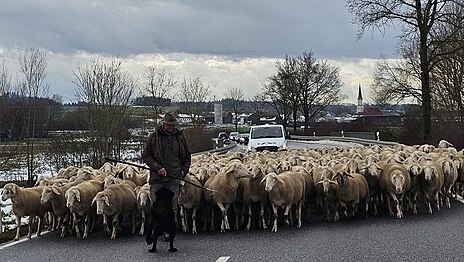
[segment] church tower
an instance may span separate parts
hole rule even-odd
[[[362,93],[360,84],[359,83],[358,89],[359,90],[358,93],[357,103],[358,101],[356,113],[359,114],[363,112],[364,112],[364,108],[363,101]]]

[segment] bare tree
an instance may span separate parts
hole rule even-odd
[[[109,156],[121,157],[123,142],[125,135],[124,121],[128,118],[130,100],[136,87],[136,82],[122,67],[123,60],[117,58],[105,60],[101,58],[97,58],[87,64],[80,64],[73,73],[75,78],[73,81],[77,86],[76,92],[78,100],[84,104],[81,113],[82,120],[84,124],[88,129],[89,138],[92,145],[91,166],[98,167],[104,162],[104,157]]]
[[[187,113],[191,117],[193,128],[197,128],[203,126],[203,120],[206,115],[212,110],[213,106],[211,102],[207,101],[210,94],[209,86],[205,85],[201,80],[199,76],[188,80],[184,78],[181,84],[178,96],[181,103],[181,109]]]
[[[263,94],[264,93],[259,93],[253,96],[251,105],[253,112],[257,114],[260,119],[266,112],[266,107],[265,98]]]
[[[243,112],[244,96],[242,89],[235,87],[230,87],[230,88],[226,90],[225,97],[225,98],[230,106],[231,106],[231,110],[234,114],[235,126],[235,131],[238,131],[238,124],[239,114]]]
[[[166,106],[164,102],[172,93],[173,88],[175,87],[176,83],[173,76],[166,67],[160,68],[154,65],[147,67],[143,74],[145,81],[141,88],[142,93],[145,97],[146,101],[145,102],[151,112],[154,116],[154,118],[156,121],[158,117],[162,112],[163,106]]]
[[[331,66],[328,62],[323,60],[312,62],[311,53],[305,53],[297,59],[298,68],[297,73],[298,92],[300,93],[300,107],[304,117],[305,132],[309,126],[309,121],[329,105],[340,100],[340,90],[342,83],[338,68]]]
[[[44,118],[43,114],[40,114],[39,108],[40,104],[40,98],[48,97],[49,85],[46,81],[47,71],[47,55],[46,51],[35,49],[29,49],[19,55],[20,70],[24,78],[19,84],[19,93],[24,102],[23,103],[26,109],[24,121],[24,136],[26,140],[27,156],[28,184],[32,184],[35,176],[34,172],[37,167],[37,162],[35,158],[35,139],[37,135],[38,125],[42,126]],[[42,127],[38,129],[42,131]]]
[[[355,15],[354,22],[359,25],[359,31],[358,36],[361,37],[366,29],[379,30],[384,33],[386,27],[393,26],[399,26],[402,30],[401,39],[405,42],[413,42],[417,43],[420,73],[423,129],[422,135],[424,142],[428,142],[431,133],[432,101],[430,79],[430,74],[437,61],[444,54],[440,52],[441,46],[447,42],[445,41],[434,42],[434,28],[439,24],[449,24],[450,18],[459,14],[448,11],[455,7],[460,8],[464,6],[463,0],[346,0],[347,4],[348,10]]]
[[[280,123],[286,127],[289,117],[291,113],[291,108],[289,105],[288,92],[283,85],[280,85],[274,81],[270,81],[270,83],[265,84],[262,88],[262,92],[264,100],[269,106],[273,108],[281,119]]]

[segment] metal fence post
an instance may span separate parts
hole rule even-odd
[[[2,212],[2,205],[0,202],[0,234],[3,233],[3,228],[2,219],[3,221]]]

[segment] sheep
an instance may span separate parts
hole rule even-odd
[[[111,239],[115,239],[119,228],[119,215],[130,213],[132,218],[132,233],[134,234],[136,229],[135,216],[136,207],[137,203],[136,196],[133,190],[129,185],[123,184],[114,184],[109,186],[102,191],[98,192],[95,196],[92,201],[92,206],[96,205],[96,213],[103,216],[103,224],[106,232],[110,232],[108,225],[107,219],[112,216],[112,227]]]
[[[74,176],[76,175],[79,170],[79,168],[74,166],[70,166],[64,169],[60,169],[56,177],[59,178],[64,178],[69,179]]]
[[[336,172],[330,167],[326,166],[327,167],[317,168],[313,175],[315,184],[316,198],[316,204],[321,207],[324,212],[325,210],[326,221],[329,221],[331,218],[331,213],[333,213],[333,221],[337,222],[339,218],[338,207],[338,184],[334,181],[332,179],[335,175]]]
[[[54,214],[58,217],[59,221],[61,224],[61,232],[60,237],[64,237],[67,229],[67,225],[70,221],[70,216],[71,214],[69,209],[66,205],[66,201],[65,194],[68,189],[74,185],[71,183],[63,187],[59,187],[55,185],[51,186],[45,186],[42,191],[40,200],[42,204],[50,203],[53,209]]]
[[[265,207],[269,205],[269,200],[267,192],[264,191],[264,187],[260,185],[261,180],[264,176],[266,167],[260,164],[256,164],[251,167],[251,177],[241,180],[243,184],[243,202],[244,212],[248,210],[248,220],[244,230],[250,230],[251,226],[252,218],[252,203],[259,203],[260,207],[259,217],[261,225],[263,229],[267,229],[267,225],[265,221]]]
[[[70,210],[73,217],[73,222],[77,237],[77,238],[81,238],[86,239],[88,236],[90,224],[90,219],[94,218],[96,208],[92,206],[92,200],[98,192],[103,190],[103,186],[101,182],[97,181],[89,180],[91,181],[85,181],[68,189],[65,194],[66,200],[66,205]],[[79,226],[80,217],[84,216],[84,233],[82,236]]]
[[[441,140],[440,142],[439,140],[438,148],[445,148],[454,147],[452,146],[454,145],[449,142],[445,140]]]
[[[133,181],[129,180],[122,179],[111,176],[108,176],[104,178],[103,183],[103,189],[105,189],[109,186],[115,184],[125,184],[129,185],[132,189],[135,189],[137,186]]]
[[[219,207],[222,213],[221,232],[225,232],[226,229],[230,229],[227,214],[228,209],[230,205],[234,205],[234,209],[236,213],[238,213],[236,208],[235,203],[237,196],[236,192],[238,188],[238,179],[245,177],[249,177],[252,175],[250,173],[241,162],[237,161],[231,161],[227,167],[222,171],[216,175],[208,179],[205,184],[205,188],[206,187],[216,191],[212,193],[205,191],[204,197],[206,202]],[[212,212],[211,229],[214,230],[214,212]],[[238,223],[236,223],[235,227],[238,227]]]
[[[452,197],[452,190],[458,176],[457,172],[457,168],[454,166],[454,162],[450,158],[446,158],[442,157],[436,160],[436,161],[439,166],[441,166],[443,172],[444,178],[443,186],[443,190],[445,201],[445,205],[447,208],[451,208],[450,197]]]
[[[180,215],[182,226],[184,233],[189,231],[188,227],[187,212],[188,210],[192,210],[192,234],[197,234],[196,219],[197,210],[201,207],[203,194],[202,189],[197,186],[201,186],[201,182],[197,178],[197,177],[190,174],[187,174],[184,179],[188,182],[185,184],[181,185],[178,199],[178,203],[180,207]],[[189,183],[197,185],[195,186]]]
[[[7,199],[11,199],[12,205],[12,210],[16,217],[16,235],[14,239],[15,241],[19,240],[20,236],[20,232],[21,220],[22,217],[29,216],[28,225],[28,233],[27,238],[31,238],[32,234],[32,230],[31,228],[34,217],[38,217],[37,237],[41,235],[41,223],[43,218],[47,212],[52,211],[52,208],[50,203],[41,204],[40,199],[40,195],[44,187],[21,188],[17,185],[13,183],[9,183],[4,186],[2,193],[2,201],[6,201]]]
[[[407,158],[404,164],[405,168],[409,171],[409,173],[411,180],[411,185],[410,190],[408,194],[408,204],[409,204],[412,211],[413,215],[417,215],[417,198],[420,192],[420,175],[422,172],[422,168],[419,163],[417,163],[411,158]]]
[[[152,204],[151,198],[150,195],[150,190],[149,185],[148,183],[139,188],[138,186],[138,190],[133,192],[137,193],[136,194],[137,200],[137,207],[141,214],[141,226],[140,230],[139,235],[144,235],[145,223],[147,219],[146,215],[151,213],[150,212],[150,208]]]
[[[126,165],[123,169],[119,171],[119,174],[123,180],[128,180],[133,182],[136,186],[141,186],[148,182],[147,181],[145,177],[145,181],[141,176],[138,175],[139,172],[136,169],[136,168],[130,165]]]
[[[372,206],[374,216],[378,216],[378,209],[381,191],[380,190],[379,182],[378,178],[382,169],[379,165],[374,162],[364,166],[361,166],[361,173],[365,178],[368,184],[369,189],[370,199],[369,201]]]
[[[420,185],[421,191],[424,197],[425,205],[428,213],[432,215],[432,202],[434,200],[437,211],[440,210],[440,203],[439,194],[444,182],[444,176],[442,168],[434,161],[427,160],[422,162],[421,163],[423,169],[420,181]]]
[[[274,217],[274,221],[273,225],[272,232],[277,232],[278,207],[285,207],[284,216],[285,222],[288,227],[290,225],[289,218],[289,213],[292,206],[294,204],[298,205],[299,213],[299,220],[298,226],[301,226],[301,209],[302,201],[304,197],[304,178],[299,174],[303,182],[297,179],[297,173],[291,171],[287,171],[282,173],[278,175],[275,173],[270,173],[264,176],[260,183],[265,182],[265,191],[268,192],[270,201],[273,209]]]
[[[362,200],[365,206],[364,211],[365,216],[367,215],[369,204],[369,198],[370,198],[368,182],[364,176],[358,173],[349,173],[348,171],[344,171],[336,174],[333,178],[333,180],[337,181],[338,187],[338,194],[337,196],[340,206],[344,208],[345,212],[345,216],[349,218],[354,218],[358,203]],[[350,211],[351,215],[347,212]],[[347,208],[350,207],[350,210]]]
[[[402,203],[405,193],[409,191],[411,184],[411,179],[408,171],[402,164],[396,163],[389,163],[384,165],[379,177],[379,185],[382,191],[386,194],[388,207],[390,215],[393,216],[394,212],[391,206],[392,199],[396,207],[396,214],[397,218],[401,218],[404,216],[402,207]]]

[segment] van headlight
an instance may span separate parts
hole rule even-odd
[[[287,150],[287,143],[284,143],[283,145],[279,147],[279,150]]]

